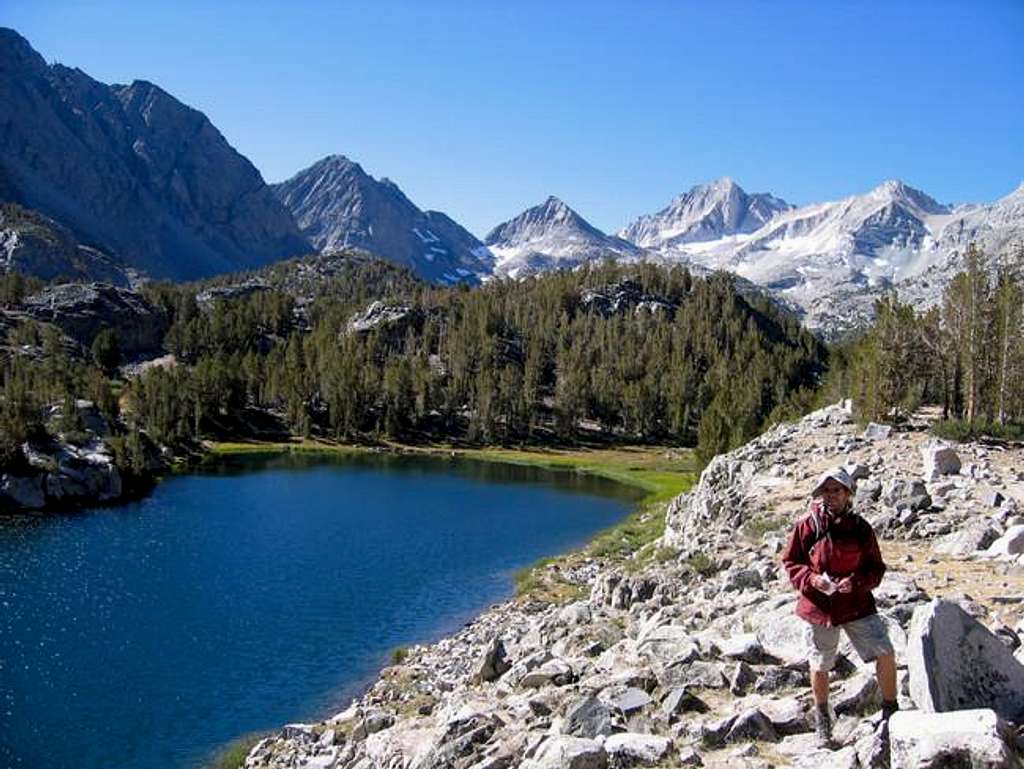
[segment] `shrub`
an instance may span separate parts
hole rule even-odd
[[[105,328],[95,336],[91,346],[91,352],[96,364],[108,374],[116,370],[121,361],[121,356],[118,336],[116,330]]]
[[[699,552],[691,555],[685,560],[688,567],[698,574],[704,577],[709,577],[716,573],[720,568],[717,562],[706,554]]]
[[[782,515],[758,515],[748,520],[742,525],[741,530],[744,534],[753,539],[759,540],[769,533],[777,531],[784,528],[788,525],[789,521],[787,517]]]
[[[1024,425],[1011,423],[1001,424],[996,422],[982,421],[969,422],[965,420],[950,419],[936,422],[930,427],[930,432],[937,437],[955,441],[965,441],[981,437],[989,437],[1004,440],[1024,440]]]

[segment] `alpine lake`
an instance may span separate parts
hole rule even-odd
[[[644,491],[593,475],[466,459],[367,454],[228,454],[200,471],[167,477],[144,499],[126,504],[47,516],[0,516],[0,765],[14,769],[192,769],[209,765],[220,748],[240,736],[325,717],[344,708],[371,683],[397,647],[435,640],[454,631],[490,605],[513,596],[515,572],[541,558],[571,550],[625,517]]]

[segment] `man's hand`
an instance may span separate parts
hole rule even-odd
[[[836,590],[840,593],[851,593],[854,588],[852,576],[848,576],[836,582]]]
[[[820,574],[813,574],[809,581],[812,588],[826,595],[828,595],[834,592],[836,588],[836,584],[831,581],[826,575]]]

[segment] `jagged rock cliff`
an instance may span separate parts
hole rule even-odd
[[[50,286],[24,300],[21,310],[31,318],[57,326],[70,337],[87,348],[101,330],[109,328],[116,332],[120,351],[128,357],[160,351],[169,320],[162,308],[152,305],[138,292],[109,284],[95,283],[87,284],[67,283]]]
[[[79,70],[47,62],[14,30],[0,28],[0,189],[5,199],[42,213],[70,229],[82,244],[103,250],[120,261],[156,277],[185,279],[255,267],[309,250],[289,213],[282,207],[251,162],[235,151],[202,113],[187,106],[150,82],[138,80],[128,85],[106,85]]]
[[[436,211],[422,211],[389,179],[376,180],[358,164],[341,155],[331,155],[303,170],[290,179],[273,187],[275,193],[294,215],[305,235],[321,253],[358,247],[399,265],[406,266],[422,278],[442,283],[477,282],[492,271],[493,259],[487,248],[470,233],[446,215]]]

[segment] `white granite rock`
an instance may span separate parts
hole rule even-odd
[[[1024,552],[1024,525],[1012,526],[1000,537],[991,544],[984,552],[984,557],[1016,557]]]
[[[959,473],[961,469],[961,461],[955,450],[947,444],[937,441],[933,441],[921,448],[924,464],[924,477],[929,480],[934,480],[943,475],[949,475]]]
[[[611,735],[607,738],[604,744],[604,748],[611,760],[613,766],[623,765],[627,766],[646,765],[654,765],[668,756],[672,748],[672,739],[655,735],[628,732]]]
[[[948,767],[970,767],[974,769],[1009,769],[1018,765],[1002,736],[1005,728],[994,711],[986,709],[977,709],[938,713],[924,713],[917,711],[902,711],[893,715],[889,722],[890,744],[891,748],[890,769],[918,769],[923,766]]]
[[[919,708],[927,712],[941,712],[986,707],[990,707],[1003,718],[1020,722],[1024,717],[1024,667],[998,638],[957,604],[951,601],[936,599],[915,610],[909,634],[908,657],[911,696]]]
[[[608,761],[607,754],[601,744],[593,740],[562,735],[557,735],[546,741],[535,756],[520,765],[520,769],[606,769]]]

